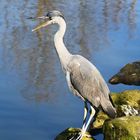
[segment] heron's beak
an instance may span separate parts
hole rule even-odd
[[[42,23],[38,25],[32,30],[33,32],[38,30],[51,24],[53,22],[50,20],[47,21]],[[45,19],[45,20],[50,18],[43,16],[40,17],[37,17],[37,19]]]

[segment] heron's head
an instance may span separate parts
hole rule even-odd
[[[55,11],[50,11],[44,16],[37,17],[37,19],[43,19],[45,22],[42,23],[32,30],[32,31],[36,31],[42,28],[52,24],[58,23],[61,22],[59,21],[63,19],[64,21],[64,17],[60,11],[53,10]]]

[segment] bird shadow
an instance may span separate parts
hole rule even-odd
[[[92,135],[95,136],[101,134],[102,134],[102,128],[97,128],[99,129],[92,129],[88,132]]]

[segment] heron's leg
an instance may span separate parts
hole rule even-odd
[[[86,126],[86,122],[88,110],[88,106],[86,101],[84,99],[84,114],[83,121],[82,130],[81,131],[83,131],[85,126]],[[77,135],[74,136],[70,139],[68,140],[75,140],[77,137]],[[78,134],[78,138],[81,134],[81,132]]]
[[[90,116],[88,121],[84,129],[85,133],[89,128],[89,126],[92,121],[94,116],[96,112],[93,106],[90,106],[91,110],[90,111]]]
[[[84,101],[84,114],[83,123],[82,130],[83,130],[86,124],[87,115],[88,111],[88,106],[86,101]]]
[[[84,126],[84,130],[83,128],[81,133],[76,140],[82,140],[83,137],[85,133],[88,129],[90,124],[92,121],[95,114],[96,113],[94,108],[91,106],[89,107],[91,107],[89,120],[88,121],[85,127]]]

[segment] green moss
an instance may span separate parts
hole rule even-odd
[[[120,116],[124,116],[124,114],[122,108],[122,107],[126,106],[130,107],[129,106],[135,109],[139,112],[140,112],[140,90],[128,90],[118,93],[112,93],[111,96],[116,109],[117,109],[117,116],[120,118],[113,119],[109,119],[109,118],[103,111],[99,112],[93,125],[91,128],[103,128],[103,131],[105,136],[105,140],[140,140],[140,117],[138,116],[128,116],[122,117]],[[82,129],[74,128],[68,128],[57,136],[55,140],[67,140],[78,134],[81,130]],[[83,139],[81,140],[93,140],[93,138],[83,137]],[[89,135],[89,133],[85,133],[88,135]]]
[[[97,128],[96,129],[102,128],[103,125],[105,120],[110,118],[108,116],[108,115],[101,111],[100,111],[97,116],[96,119],[96,121],[92,124],[94,125],[90,127],[93,127],[91,129]]]
[[[139,112],[140,110],[140,90],[128,90],[121,92],[122,93],[112,94],[111,96],[116,107],[117,111],[117,116],[119,117],[124,116],[124,111],[122,110],[123,106],[128,106],[129,104],[129,107],[133,108]]]
[[[113,100],[114,104],[119,105],[123,105],[124,104],[132,106],[136,108],[140,108],[140,90],[128,90],[124,91],[118,94],[119,93],[115,94],[112,94],[111,96]]]
[[[109,121],[105,121],[103,128],[104,136],[105,140],[140,140],[140,117],[138,116],[129,116],[127,117],[122,117],[114,119]]]
[[[55,140],[68,140],[74,136],[76,136],[77,135],[78,137],[78,133],[82,130],[81,129],[75,128],[69,128],[65,130],[56,137]],[[83,140],[94,140],[94,138],[92,138],[91,136],[87,131],[86,134],[87,136],[84,136],[82,139]],[[87,137],[88,136],[89,136],[91,137]]]

